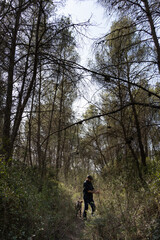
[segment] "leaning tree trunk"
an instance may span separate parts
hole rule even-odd
[[[42,11],[42,5],[41,7],[40,5],[39,10],[37,21],[35,41],[34,61],[33,66],[33,72],[32,77],[25,95],[24,98],[23,102],[22,102],[21,106],[17,106],[19,107],[19,111],[16,116],[15,120],[12,134],[10,137],[10,148],[9,157],[12,156],[13,148],[15,140],[16,139],[20,124],[21,124],[22,116],[27,103],[31,95],[36,79],[37,74],[37,70],[39,55],[39,47],[40,43],[39,38],[40,27]],[[41,0],[41,4],[42,4],[42,0]]]
[[[143,0],[145,6],[145,10],[147,11],[145,11],[150,25],[152,38],[153,38],[154,43],[157,54],[157,58],[159,73],[160,71],[160,46],[156,31],[155,29],[155,25],[153,20],[151,11],[149,5],[148,0]]]

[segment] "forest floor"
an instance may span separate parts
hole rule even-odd
[[[82,218],[77,217],[76,219],[75,217],[75,221],[73,227],[67,234],[67,238],[64,239],[66,240],[80,240],[84,239],[83,236],[85,227],[85,223]]]

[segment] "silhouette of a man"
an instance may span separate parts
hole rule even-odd
[[[83,219],[87,219],[88,204],[89,206],[90,204],[92,211],[92,216],[94,213],[96,208],[93,198],[93,194],[98,194],[99,192],[98,190],[96,191],[93,186],[92,183],[93,177],[90,175],[88,175],[83,185],[83,190],[84,206]]]

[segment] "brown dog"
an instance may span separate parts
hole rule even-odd
[[[76,214],[76,218],[78,215],[78,213],[81,218],[82,209],[82,205],[83,201],[82,200],[78,200],[75,205]]]

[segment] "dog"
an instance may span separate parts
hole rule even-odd
[[[82,205],[83,201],[82,200],[78,200],[75,205],[76,215],[77,218],[79,214],[80,218],[81,217],[82,211]]]

